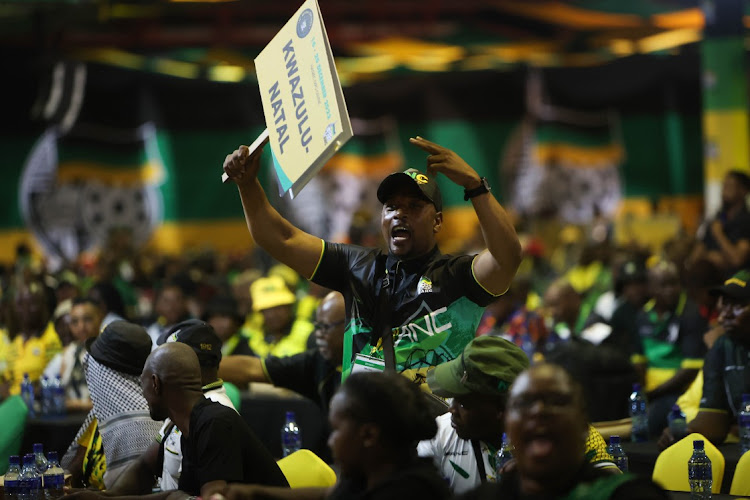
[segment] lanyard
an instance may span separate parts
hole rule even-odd
[[[487,480],[486,477],[487,476],[483,458],[480,446],[478,441],[472,438],[471,443],[473,449],[479,475],[481,483],[485,484]]]

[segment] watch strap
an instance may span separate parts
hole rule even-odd
[[[482,194],[487,193],[491,191],[491,189],[487,180],[486,177],[480,177],[480,184],[478,187],[471,189],[464,189],[464,200],[467,201],[472,198]]]

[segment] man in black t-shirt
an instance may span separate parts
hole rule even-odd
[[[347,319],[344,343],[342,373],[344,378],[353,371],[395,369],[417,382],[424,382],[425,370],[457,357],[474,335],[485,306],[507,290],[520,262],[521,247],[510,217],[490,192],[489,184],[455,152],[417,136],[409,142],[427,153],[427,174],[411,169],[387,176],[378,188],[377,197],[382,203],[381,230],[389,251],[326,242],[294,227],[270,205],[257,178],[260,162],[260,148],[252,153],[244,146],[227,156],[224,163],[224,171],[238,186],[248,227],[255,242],[275,258],[321,286],[341,292],[345,298]],[[436,244],[436,237],[442,228],[442,197],[435,178],[439,172],[464,189],[464,200],[471,200],[487,249],[474,256],[442,256]]]
[[[203,396],[198,358],[193,349],[185,344],[175,342],[162,345],[149,356],[141,376],[141,385],[153,419],[161,420],[169,417],[182,432],[183,465],[179,483],[179,490],[193,496],[209,497],[212,493],[222,490],[228,483],[237,482],[281,486],[288,486],[287,482],[275,461],[237,412],[218,403],[208,400]]]

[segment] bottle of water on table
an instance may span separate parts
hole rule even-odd
[[[38,473],[41,477],[46,471],[49,465],[44,453],[42,443],[33,443],[33,453],[35,460],[35,464]]]
[[[703,440],[694,440],[694,450],[692,455],[688,462],[688,471],[691,494],[691,500],[696,500],[711,499],[712,477],[712,465],[710,460],[705,453]]]
[[[25,454],[23,460],[23,467],[18,479],[17,496],[17,500],[41,500],[42,484],[42,480],[37,471],[34,454]]]
[[[741,451],[743,454],[750,450],[750,394],[742,394],[742,402],[738,416],[738,431],[740,439]]]
[[[50,381],[46,375],[42,375],[40,382],[41,404],[41,416],[47,416],[53,413],[52,410],[52,399],[51,394]]]
[[[675,440],[679,440],[683,438],[687,435],[687,429],[686,418],[679,405],[675,404],[668,415],[668,426],[671,433]]]
[[[632,421],[631,441],[635,442],[643,442],[648,441],[648,414],[646,397],[642,390],[641,385],[637,383],[633,385],[633,390],[630,396],[630,414]]]
[[[20,388],[22,398],[28,409],[28,415],[33,418],[35,415],[34,403],[35,403],[34,387],[33,384],[30,380],[28,373],[24,373]]]
[[[62,383],[59,373],[50,383],[51,387],[52,401],[52,412],[57,416],[65,415],[66,411],[65,402],[65,388]]]
[[[628,458],[623,449],[622,449],[620,436],[616,435],[612,435],[610,438],[610,442],[608,447],[608,451],[613,458],[615,464],[623,473],[628,472]]]
[[[496,476],[499,480],[501,474],[500,472],[504,465],[508,462],[514,458],[512,453],[513,449],[511,444],[508,438],[506,433],[503,433],[502,438],[502,444],[500,449],[496,454]]]
[[[43,476],[44,500],[54,500],[63,497],[64,475],[64,471],[60,466],[58,460],[58,456],[56,451],[50,451],[48,454],[48,467]]]
[[[301,449],[301,439],[300,430],[295,419],[295,413],[292,411],[287,411],[285,424],[281,432],[282,455],[285,457],[292,453]]]
[[[6,500],[17,500],[18,481],[21,470],[20,463],[20,457],[17,455],[13,455],[9,457],[9,467],[4,477],[4,496]]]

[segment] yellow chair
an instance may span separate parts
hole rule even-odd
[[[702,435],[698,433],[693,433],[682,439],[660,453],[656,461],[653,472],[652,479],[661,485],[665,490],[690,492],[688,473],[688,462],[693,452],[693,440],[703,440],[706,454],[712,463],[712,493],[719,493],[721,488],[725,466],[725,460],[723,454],[709,441]]]
[[[741,457],[737,464],[732,481],[729,494],[738,496],[743,495],[750,495],[750,452],[746,452]]]
[[[279,460],[277,463],[282,472],[285,476],[291,488],[320,487],[332,487],[336,482],[336,475],[332,468],[321,459],[314,453],[306,449],[301,449]]]

